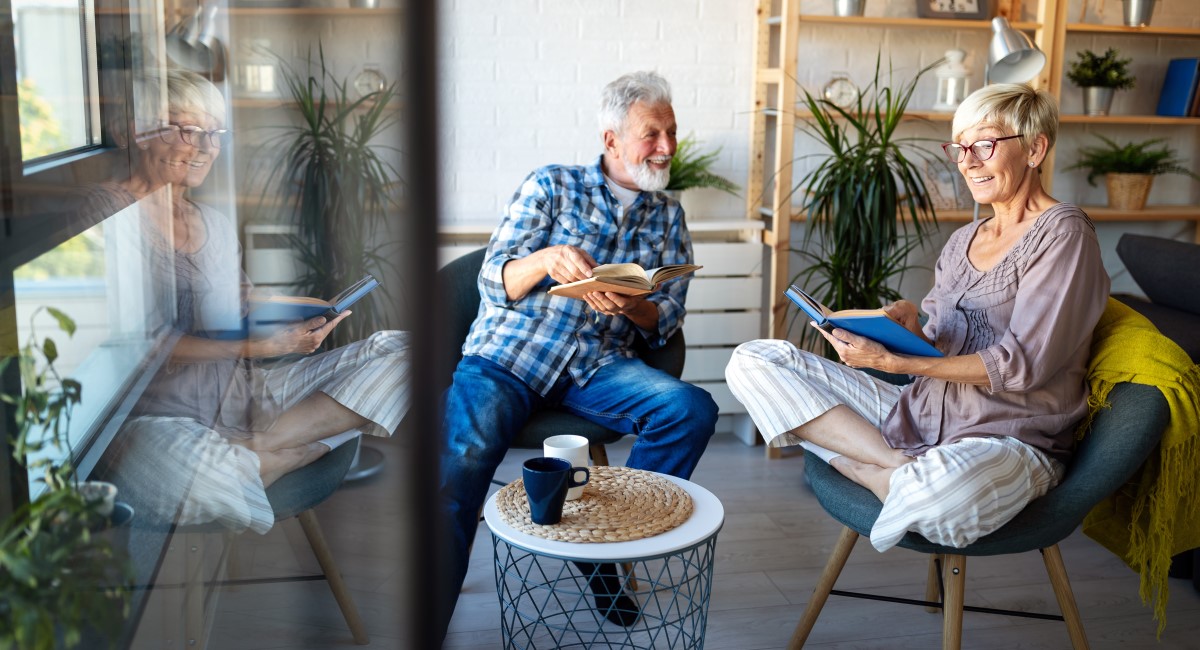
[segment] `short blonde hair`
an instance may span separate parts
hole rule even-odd
[[[1047,150],[1054,146],[1057,137],[1059,114],[1057,103],[1048,92],[1034,89],[1027,84],[991,84],[971,93],[959,106],[954,115],[952,126],[952,139],[957,142],[965,130],[977,124],[986,123],[997,125],[1016,134],[1025,135],[1020,140],[1022,148],[1027,152],[1030,144],[1038,134],[1044,135],[1048,142]]]
[[[224,127],[226,116],[225,100],[219,89],[208,79],[194,72],[175,68],[167,70],[168,105],[171,112],[198,111],[211,115],[220,125]]]

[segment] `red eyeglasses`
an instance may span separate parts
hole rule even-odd
[[[986,138],[966,146],[956,143],[945,143],[941,146],[948,158],[953,162],[958,163],[964,161],[968,149],[980,162],[988,160],[994,155],[996,142],[1023,137],[1023,133],[999,138]]]

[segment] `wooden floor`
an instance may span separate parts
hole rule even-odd
[[[727,434],[714,439],[692,479],[722,499],[727,519],[718,539],[713,590],[705,648],[739,650],[784,648],[841,528],[825,514],[803,482],[803,459],[795,455],[768,462],[761,447],[748,447]],[[387,463],[383,475],[343,488],[317,510],[325,533],[372,635],[371,648],[403,648],[396,632],[405,610],[397,602],[407,571],[388,535],[404,522],[398,454],[406,452],[402,441],[372,442],[386,453]],[[1167,629],[1156,643],[1152,612],[1139,601],[1137,576],[1101,546],[1077,532],[1060,545],[1092,649],[1135,648],[1179,649],[1200,647],[1200,597],[1188,581],[1172,580]],[[242,587],[220,593],[210,647],[225,650],[280,648],[355,648],[325,582],[293,582]],[[940,616],[919,607],[831,596],[808,642],[810,648],[940,648]],[[998,558],[970,558],[967,567],[967,605],[1055,613],[1058,609],[1038,553]],[[445,648],[500,649],[499,616],[486,529],[482,526]],[[860,539],[836,587],[921,599],[924,594],[925,556],[898,548],[881,555]],[[966,612],[964,619],[964,649],[1057,649],[1070,647],[1064,623]],[[273,575],[315,568],[294,520],[277,526],[267,536],[242,535],[238,562],[252,573]],[[497,476],[510,480],[519,476],[519,462],[538,453],[519,449],[509,454]],[[630,442],[609,446],[610,462],[623,463]]]

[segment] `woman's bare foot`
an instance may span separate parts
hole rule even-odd
[[[830,465],[840,473],[856,483],[869,489],[881,502],[885,501],[889,491],[890,477],[896,468],[887,468],[872,464],[862,462],[843,456],[838,456],[830,460]]]
[[[311,463],[330,451],[329,447],[321,443],[314,442],[296,447],[271,451],[256,451],[260,460],[260,475],[266,488],[284,475]]]
[[[228,437],[229,443],[239,445],[256,452],[276,452],[303,446],[303,443],[295,442],[290,443],[281,436],[268,431],[250,431],[239,437]]]

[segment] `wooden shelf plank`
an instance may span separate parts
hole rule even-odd
[[[1147,125],[1200,126],[1200,117],[1174,117],[1154,115],[1119,115],[1093,116],[1078,114],[1061,114],[1059,123],[1104,124]]]
[[[1150,205],[1139,211],[1118,210],[1104,206],[1080,206],[1094,222],[1148,222],[1171,221],[1200,221],[1200,205]],[[950,223],[971,222],[973,210],[937,210],[938,223]],[[981,208],[980,219],[993,216],[990,207]],[[802,222],[806,219],[803,213],[796,212],[790,219],[795,222]]]
[[[925,109],[910,109],[905,112],[902,119],[907,120],[911,120],[920,119],[937,122],[948,122],[952,121],[954,113],[947,111],[936,111]],[[799,119],[811,118],[813,116],[812,112],[806,109],[796,109],[793,114]]]
[[[299,106],[296,101],[272,97],[236,97],[231,100],[232,107],[237,108],[277,108],[284,107],[293,108]],[[403,102],[399,100],[393,100],[387,104],[388,108],[395,109],[403,108]],[[355,110],[365,110],[370,107],[370,104],[364,103]]]
[[[403,13],[403,9],[398,7],[387,7],[371,9],[361,8],[339,7],[232,7],[226,10],[229,16],[366,16],[397,15]]]
[[[844,17],[829,15],[811,15],[803,14],[799,17],[802,23],[834,24],[883,28],[887,27],[921,29],[941,28],[956,29],[990,30],[991,22],[987,20],[970,20],[911,18],[865,17],[860,16]],[[1041,28],[1040,23],[1026,22],[1011,23],[1014,28],[1024,31],[1031,31]]]
[[[1080,33],[1099,33],[1132,35],[1200,37],[1200,28],[1176,27],[1158,27],[1154,26],[1138,27],[1129,27],[1122,25],[1109,25],[1078,23],[1071,23],[1066,26],[1066,31]]]
[[[1083,210],[1095,221],[1145,221],[1200,220],[1200,206],[1194,205],[1151,205],[1144,208],[1140,211],[1133,212],[1098,206],[1082,206]]]

